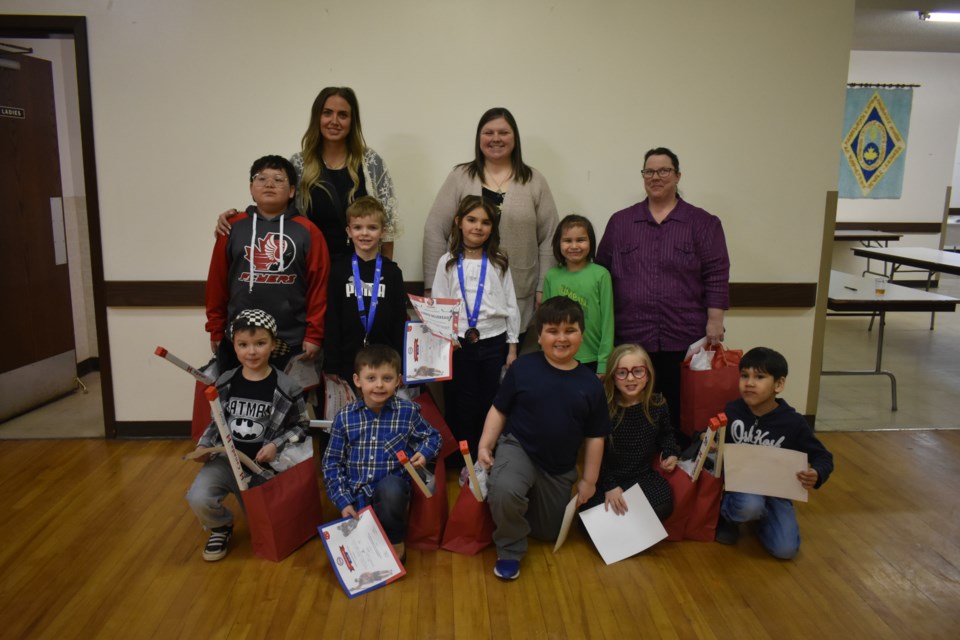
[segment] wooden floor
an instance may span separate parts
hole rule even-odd
[[[492,576],[493,549],[471,558],[444,552],[410,551],[405,579],[352,601],[345,596],[332,573],[319,540],[314,539],[281,564],[252,557],[245,523],[239,521],[229,556],[219,563],[205,563],[199,555],[206,537],[182,497],[197,467],[178,458],[191,447],[187,441],[38,440],[0,442],[0,634],[6,638],[499,638],[956,638],[960,619],[960,506],[956,491],[960,473],[960,431],[823,433],[824,443],[835,453],[837,469],[829,483],[798,509],[803,543],[797,560],[785,562],[769,558],[748,533],[735,548],[697,542],[661,543],[646,553],[606,567],[578,528],[556,556],[545,544],[533,543],[517,582],[503,583]]]

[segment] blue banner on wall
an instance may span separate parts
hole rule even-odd
[[[854,198],[895,199],[901,197],[909,124],[912,107],[912,89],[847,88],[839,180],[839,198]]]

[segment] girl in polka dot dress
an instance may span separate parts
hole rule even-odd
[[[583,507],[589,508],[603,502],[606,508],[622,515],[628,509],[622,493],[637,482],[659,518],[664,521],[673,510],[671,490],[667,482],[651,465],[655,463],[669,473],[675,470],[680,452],[674,438],[667,406],[661,394],[654,392],[654,373],[649,356],[643,348],[634,344],[626,344],[615,348],[608,358],[604,384],[613,430],[605,445],[604,456],[595,497]]]

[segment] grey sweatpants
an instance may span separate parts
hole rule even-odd
[[[500,559],[522,559],[527,550],[527,535],[550,542],[558,536],[565,508],[571,497],[571,490],[578,477],[576,468],[559,475],[552,475],[543,471],[531,460],[515,437],[507,435],[499,438],[494,457],[494,463],[488,481],[488,501],[496,528],[493,533],[493,539]]]

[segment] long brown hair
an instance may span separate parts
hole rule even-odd
[[[499,216],[493,204],[480,196],[474,195],[468,195],[461,200],[453,221],[450,237],[449,251],[451,255],[445,266],[445,270],[450,270],[457,262],[464,249],[463,235],[460,226],[462,219],[468,214],[477,209],[482,209],[492,224],[491,233],[484,246],[488,258],[499,270],[502,276],[508,270],[508,256],[500,250],[499,221]]]
[[[521,184],[527,183],[532,177],[532,169],[522,161],[522,157],[520,135],[515,118],[506,107],[494,107],[486,111],[481,117],[477,127],[475,141],[475,157],[473,161],[462,163],[457,167],[464,167],[471,178],[475,178],[479,175],[482,181],[484,171],[485,159],[480,146],[480,135],[484,125],[493,120],[503,117],[512,129],[514,137],[514,148],[511,154],[511,163],[513,175]]]
[[[366,147],[362,132],[359,105],[354,91],[348,87],[326,87],[320,91],[313,103],[308,127],[302,138],[301,145],[303,168],[299,187],[298,201],[304,211],[308,210],[311,201],[310,190],[312,186],[319,186],[329,193],[322,181],[324,166],[322,158],[323,140],[320,128],[320,118],[326,102],[330,97],[337,96],[343,98],[351,108],[351,123],[346,142],[347,151],[346,166],[354,187],[347,193],[347,203],[352,202],[356,191],[359,186],[363,155]]]
[[[654,422],[649,407],[662,405],[665,401],[661,395],[654,396],[655,374],[650,357],[646,351],[638,344],[622,344],[614,349],[608,358],[603,384],[609,412],[614,430],[621,423],[624,413],[624,408],[619,403],[620,398],[615,379],[614,373],[621,359],[627,355],[639,355],[647,369],[647,383],[641,394],[641,402],[645,415],[649,421]]]

